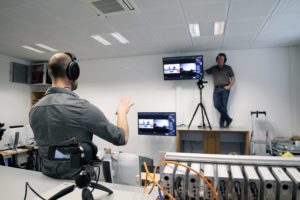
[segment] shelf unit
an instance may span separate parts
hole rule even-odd
[[[38,85],[50,85],[51,83],[51,79],[48,74],[47,63],[43,62],[38,62],[40,63],[32,63],[29,67],[28,78],[28,82],[29,84]]]
[[[38,89],[40,90],[34,89],[36,90],[32,90],[31,95],[31,107],[37,103],[44,95],[45,94],[45,90],[43,89]]]
[[[33,63],[29,66],[28,79],[28,83],[30,84],[31,88],[31,106],[32,106],[38,102],[44,95],[51,83],[51,79],[48,74],[47,63],[43,62],[39,62],[37,63]]]
[[[25,65],[18,63],[11,62],[10,71],[10,81],[16,83],[26,84],[30,86],[31,88],[31,96],[30,105],[32,106],[38,102],[44,95],[47,89],[51,86],[51,82],[52,82],[50,77],[48,74],[48,63],[45,61],[39,61],[41,62],[36,62],[29,65]]]
[[[176,151],[179,152],[202,153],[217,154],[227,154],[233,152],[243,155],[249,155],[250,145],[249,135],[249,131],[241,128],[225,128],[227,129],[213,128],[212,130],[208,129],[200,129],[196,127],[190,127],[190,129],[184,128],[178,128],[176,136]]]

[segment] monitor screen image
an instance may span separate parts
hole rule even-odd
[[[176,136],[176,113],[174,112],[139,112],[138,115],[138,134],[141,135],[148,135],[167,136]]]
[[[167,74],[180,74],[180,64],[168,64],[164,65],[164,73]]]
[[[195,56],[189,56],[171,57],[167,57],[163,58],[163,68],[164,80],[174,80],[195,79],[202,79],[203,77],[203,56],[201,55],[197,55]]]

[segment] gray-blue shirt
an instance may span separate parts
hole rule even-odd
[[[230,84],[230,78],[231,78],[235,76],[233,71],[231,67],[232,66],[224,65],[222,68],[217,65],[215,65],[210,68],[206,70],[205,70],[207,74],[211,74],[213,75],[214,85],[217,86],[224,86]]]
[[[57,178],[75,178],[75,176],[81,169],[72,169],[69,162],[65,161],[58,161],[48,160],[48,147],[51,145],[56,145],[63,144],[70,139],[74,138],[76,142],[92,141],[93,134],[115,145],[125,145],[125,137],[124,130],[109,122],[102,112],[95,106],[84,99],[80,99],[78,95],[68,89],[52,87],[48,89],[43,98],[38,103],[34,105],[30,111],[29,116],[30,125],[33,131],[39,150],[39,155],[41,159],[41,169],[44,174]]]

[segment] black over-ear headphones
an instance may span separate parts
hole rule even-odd
[[[224,63],[226,63],[227,59],[227,58],[225,53],[219,53],[217,57],[216,56],[216,61],[218,61],[218,57],[221,56],[225,57],[224,58]]]
[[[68,78],[73,81],[77,80],[80,74],[80,70],[79,65],[77,61],[77,59],[75,55],[71,53],[67,52],[64,53],[69,56],[71,58],[71,62],[69,62],[67,67],[66,72]]]

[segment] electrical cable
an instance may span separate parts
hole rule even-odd
[[[181,177],[177,177],[175,181],[174,187],[175,191],[175,197],[181,199],[181,195],[179,190],[181,179]]]
[[[153,174],[155,175],[156,174],[156,170],[159,164],[160,165],[173,164],[177,165],[182,166],[197,174],[198,177],[202,179],[209,188],[213,195],[215,199],[215,200],[219,200],[218,195],[214,188],[211,184],[206,178],[204,175],[198,172],[192,168],[190,167],[177,162],[171,161],[164,161],[157,163],[155,166]],[[155,179],[155,177],[151,176],[149,171],[145,162],[144,161],[144,166],[147,173],[149,173],[149,176],[152,181],[153,185],[151,186],[154,187],[154,185],[156,185],[161,188],[163,187],[159,184],[157,182]],[[172,199],[175,199],[171,194],[167,192],[163,189],[161,189],[164,193],[165,194]],[[153,189],[152,187],[151,190],[149,193],[149,195],[152,191]],[[146,181],[147,183],[147,178]],[[144,187],[145,189],[145,186]]]
[[[96,179],[96,183],[97,185],[100,177],[100,166],[96,167],[98,168],[98,174]],[[91,190],[91,194],[93,192],[95,188],[94,188]]]
[[[147,173],[154,184],[155,186],[156,184],[158,188],[172,200],[177,200],[168,192],[159,184],[158,183],[155,179],[155,175],[154,177],[151,176],[147,166],[145,162],[144,161],[144,166],[146,173]],[[145,192],[145,188],[146,188],[144,185],[144,190]],[[149,179],[146,179],[146,183],[148,180]]]
[[[162,195],[161,191],[158,187],[158,191],[160,200],[164,200],[163,196]],[[160,185],[160,180],[159,183]]]
[[[40,199],[45,200],[47,200],[40,195],[30,186],[28,182],[25,182],[25,193],[24,200],[26,200],[27,196],[27,188],[29,187],[32,192],[37,195]]]
[[[154,168],[153,173],[155,175],[159,164],[156,164]],[[154,184],[152,184],[152,186],[148,194],[152,194],[150,193],[152,192],[154,188]],[[146,179],[147,181],[147,177],[146,175]],[[145,191],[145,187],[146,187],[145,185],[144,189]]]

